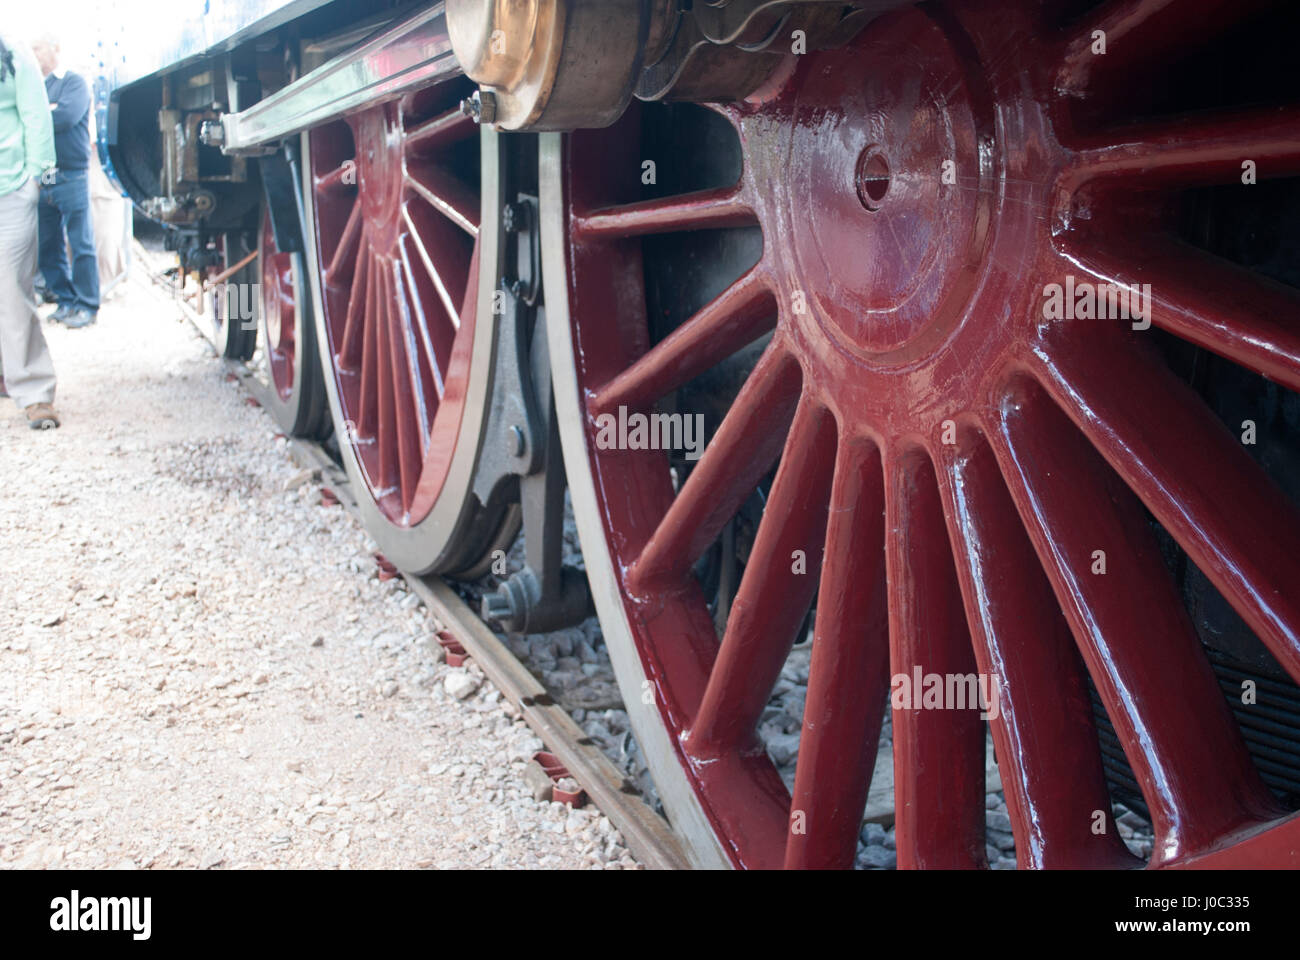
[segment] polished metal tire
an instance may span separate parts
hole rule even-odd
[[[306,274],[302,253],[282,254],[276,247],[268,214],[259,233],[258,273],[260,277],[262,362],[268,383],[265,405],[283,431],[289,436],[315,440],[326,439],[332,428],[332,421],[316,346],[316,335],[308,293],[304,281]]]

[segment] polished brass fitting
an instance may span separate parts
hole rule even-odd
[[[504,129],[528,129],[542,117],[554,87],[563,39],[565,13],[563,0],[447,0],[446,13],[449,34],[454,51],[467,75],[495,95],[497,110],[494,124]]]
[[[446,19],[452,47],[465,73],[495,98],[496,111],[493,125],[504,130],[559,130],[605,126],[615,121],[627,106],[642,60],[651,4],[643,0],[446,0]]]

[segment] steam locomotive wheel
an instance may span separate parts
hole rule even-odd
[[[248,265],[225,281],[220,288],[209,295],[207,307],[211,312],[214,348],[222,359],[247,361],[253,357],[257,341],[257,326],[251,311],[256,304],[249,303],[243,291],[252,289],[257,280],[257,271],[255,265]],[[223,266],[220,270],[213,268],[208,272],[216,275],[237,264],[252,252],[247,246],[248,242],[241,233],[231,232],[220,235]]]
[[[315,335],[303,282],[304,271],[301,255],[280,252],[276,246],[269,215],[265,215],[260,235],[259,258],[262,303],[261,309],[264,358],[270,382],[269,403],[271,413],[284,431],[291,436],[318,439],[327,435],[331,426],[330,414],[315,345]]]
[[[517,508],[479,503],[469,492],[491,387],[491,286],[481,289],[479,263],[496,246],[494,210],[481,231],[480,183],[495,198],[496,139],[484,132],[489,148],[480,151],[480,129],[457,109],[466,84],[456,82],[429,88],[304,135],[305,205],[316,233],[311,262],[322,367],[340,449],[366,525],[388,559],[406,571],[476,577],[494,549],[512,539],[518,528]]]
[[[645,199],[641,177],[657,146],[632,114],[612,130],[544,137],[541,158],[544,250],[564,252],[547,263],[548,332],[570,489],[598,612],[635,728],[669,815],[700,863],[755,867],[852,866],[892,677],[981,674],[996,679],[1000,702],[989,720],[1021,867],[1140,867],[1116,832],[1087,686],[1094,685],[1150,811],[1155,838],[1150,867],[1298,865],[1300,826],[1263,783],[1163,559],[1151,518],[1178,544],[1293,679],[1300,677],[1300,512],[1152,344],[1158,330],[1300,390],[1300,295],[1173,239],[1169,200],[1190,186],[1241,183],[1244,159],[1272,178],[1300,175],[1300,113],[1294,105],[1123,125],[1139,97],[1133,75],[1241,26],[1259,3],[1111,1],[1079,20],[1050,16],[1054,3],[975,0],[908,8],[875,20],[845,49],[796,57],[788,73],[747,101],[718,109],[735,130],[743,168],[736,185]],[[895,704],[891,716],[899,867],[985,867],[985,728],[978,709],[912,709]],[[762,350],[701,457],[678,485],[664,453],[601,439],[599,417],[645,412],[753,344]],[[758,261],[672,331],[657,336],[646,278],[658,234],[759,228]],[[814,640],[793,791],[787,790],[757,734],[758,723],[808,609],[815,602]],[[692,568],[752,491],[776,471],[721,639]],[[1150,320],[1073,308],[1083,284],[1150,287]]]

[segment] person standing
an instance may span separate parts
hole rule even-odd
[[[56,383],[54,368],[31,294],[36,272],[39,178],[56,163],[53,125],[38,66],[30,51],[0,36],[0,368],[3,372],[0,393],[10,396],[26,413],[29,425],[36,430],[58,427],[59,421],[52,405]]]
[[[95,322],[100,304],[98,268],[91,214],[88,170],[91,150],[89,128],[92,100],[87,82],[79,74],[59,69],[59,43],[47,34],[32,46],[43,73],[55,138],[57,171],[41,185],[39,263],[48,291],[53,293],[59,305],[53,316],[70,328],[84,327]],[[72,255],[71,272],[66,254],[69,247]]]

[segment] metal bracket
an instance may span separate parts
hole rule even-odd
[[[257,159],[277,249],[283,253],[300,253],[303,249],[303,214],[301,208],[301,195],[296,185],[300,182],[300,167],[297,142],[289,141],[277,153]]]
[[[592,613],[592,601],[584,572],[563,567],[563,510],[566,485],[552,390],[541,283],[538,202],[535,196],[521,194],[503,209],[502,229],[513,249],[507,250],[506,263],[513,263],[497,292],[504,309],[499,318],[493,398],[473,492],[485,504],[503,484],[517,484],[523,516],[526,568],[508,579],[497,592],[483,597],[482,615],[512,633],[546,632],[579,623]]]

